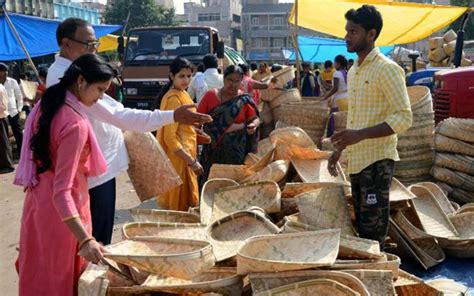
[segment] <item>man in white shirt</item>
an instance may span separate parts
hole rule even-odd
[[[19,122],[20,118],[20,112],[22,112],[23,106],[23,95],[19,86],[16,80],[8,76],[8,67],[5,63],[0,63],[0,84],[3,84],[6,90],[8,98],[8,121],[11,128],[13,132],[15,139],[18,153],[20,153],[22,144],[23,135],[23,131],[22,127]]]
[[[7,92],[4,86],[0,83],[0,174],[9,173],[14,171],[13,163],[13,159],[11,146],[8,137],[8,97]]]
[[[128,168],[128,158],[123,136],[122,130],[126,130],[142,132],[157,130],[162,126],[176,122],[188,124],[201,124],[212,120],[209,116],[193,112],[188,109],[194,105],[183,106],[173,111],[162,111],[158,110],[152,111],[126,108],[120,103],[106,95],[91,107],[87,107],[87,112],[102,151],[107,162],[107,172],[99,177],[88,178],[93,230],[93,235],[96,239],[104,244],[110,244],[113,228],[115,209],[115,177]],[[48,71],[47,82],[48,87],[57,83],[74,60],[80,56],[89,52],[95,53],[98,46],[94,30],[89,23],[81,19],[68,18],[57,27],[56,38],[61,51]]]
[[[206,70],[202,75],[196,75],[191,82],[187,90],[192,99],[199,104],[202,98],[207,91],[215,88],[219,89],[223,87],[223,77],[218,71],[218,61],[216,56],[212,54],[208,54],[203,58],[203,63]]]

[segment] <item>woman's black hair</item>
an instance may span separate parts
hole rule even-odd
[[[240,66],[236,65],[229,65],[224,71],[223,78],[225,78],[232,74],[236,73],[240,74],[241,77],[243,77],[244,73]]]
[[[249,72],[249,66],[247,64],[241,63],[243,64],[239,64],[239,66],[242,70],[244,73],[244,74],[248,74]]]
[[[30,148],[33,152],[34,157],[39,163],[37,170],[38,174],[45,172],[51,167],[52,161],[51,161],[49,148],[51,123],[54,117],[59,110],[65,103],[66,92],[68,88],[75,84],[79,76],[82,75],[87,83],[94,83],[108,81],[114,77],[114,69],[104,59],[97,55],[89,53],[77,58],[66,71],[58,84],[53,85],[46,90],[41,100],[40,105],[41,114],[38,121],[38,131],[32,136]]]
[[[189,69],[193,70],[193,66],[187,59],[180,57],[176,57],[172,62],[170,65],[170,71],[169,69],[170,74],[171,74],[175,75],[181,71],[183,69]],[[155,108],[153,109],[159,109],[161,104],[161,102],[166,93],[171,89],[173,81],[172,80],[171,75],[169,77],[169,82],[164,86],[162,88],[155,100]]]
[[[337,55],[335,58],[335,62],[339,63],[343,69],[347,70],[348,66],[348,62],[344,55]]]
[[[326,69],[328,68],[332,68],[333,66],[333,64],[331,60],[326,60],[324,64],[324,68]]]

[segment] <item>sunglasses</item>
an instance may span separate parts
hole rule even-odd
[[[88,41],[86,42],[77,40],[73,38],[68,38],[71,40],[81,44],[86,45],[88,50],[95,49],[96,49],[100,46],[100,42],[96,40],[92,41]]]

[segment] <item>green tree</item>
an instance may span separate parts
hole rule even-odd
[[[465,32],[464,40],[469,40],[474,39],[474,13],[471,13],[471,15],[464,28]],[[450,0],[451,5],[458,6],[469,7],[472,1],[473,0]],[[447,30],[452,29],[456,32],[459,30],[461,25],[462,17],[460,17],[447,28],[449,29]]]
[[[105,22],[109,24],[121,24],[125,25],[125,22],[130,11],[130,16],[127,27],[127,34],[129,29],[137,27],[162,26],[171,26],[175,24],[173,20],[175,12],[173,8],[169,9],[156,4],[154,0],[142,0],[138,1],[130,0],[114,0],[113,2],[107,5],[105,12]]]

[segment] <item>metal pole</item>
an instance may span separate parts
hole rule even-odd
[[[2,6],[2,10],[4,15],[18,42],[22,48],[24,52],[27,59],[31,65],[35,74],[37,80],[38,80],[39,74],[24,44],[16,29],[8,15],[6,10],[4,6]]]
[[[300,68],[300,57],[299,53],[298,36],[298,0],[295,0],[295,38],[294,42],[296,61],[296,76],[297,84],[297,88],[301,93],[301,87]]]

